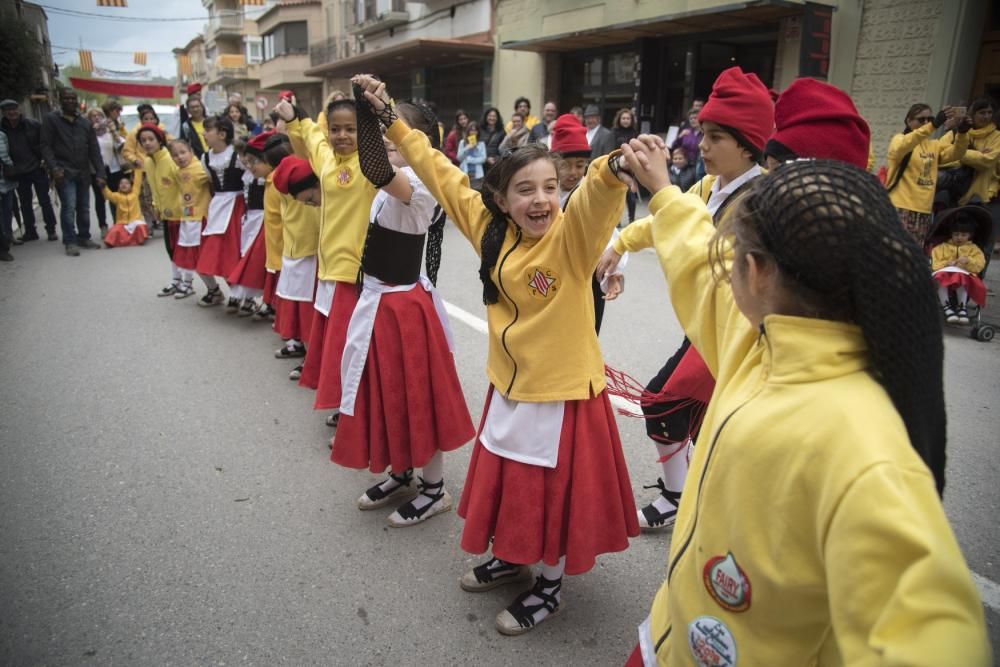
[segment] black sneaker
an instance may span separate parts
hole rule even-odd
[[[58,237],[55,231],[48,231],[47,234],[47,240],[51,242],[52,241],[57,241]]]
[[[22,236],[22,241],[27,242],[39,240],[39,236],[36,230],[32,230],[27,232]]]
[[[14,257],[7,251],[0,251],[0,261],[9,262],[14,260]]]

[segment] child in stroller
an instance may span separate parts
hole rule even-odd
[[[990,329],[987,340],[992,337],[992,327],[981,323],[981,311],[986,302],[986,288],[982,280],[987,264],[984,248],[992,237],[992,222],[989,214],[982,206],[968,205],[949,210],[940,215],[929,236],[933,277],[938,284],[939,294],[945,319],[950,324],[969,324],[971,310],[974,327],[973,337],[983,338],[977,335],[985,326]]]

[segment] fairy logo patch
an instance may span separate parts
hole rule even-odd
[[[531,295],[540,298],[547,298],[558,291],[559,287],[557,276],[550,270],[542,267],[537,267],[527,273],[527,285]]]
[[[721,606],[725,609],[734,612],[746,611],[751,606],[751,584],[745,573],[739,566],[731,552],[724,556],[716,556],[707,562],[703,571],[703,581],[711,597]]]
[[[336,176],[336,181],[338,186],[345,187],[349,186],[353,179],[353,174],[351,170],[345,167],[339,170]]]
[[[721,620],[711,616],[701,616],[692,621],[688,627],[688,638],[689,646],[696,663],[701,667],[734,667],[737,663],[737,652],[735,640],[728,628]]]

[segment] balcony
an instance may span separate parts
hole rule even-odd
[[[259,65],[247,63],[244,54],[220,54],[208,66],[207,79],[210,84],[220,84],[225,85],[230,82],[249,80],[255,80],[259,78]]]
[[[304,74],[310,65],[310,56],[304,53],[290,53],[277,56],[265,61],[260,64],[260,77],[261,87],[267,89],[282,89],[304,84],[317,83],[317,80]]]
[[[309,51],[310,65],[314,67],[330,63],[342,59],[350,57],[353,53],[353,39],[345,37],[335,37],[319,42],[314,43],[309,45]]]
[[[243,33],[244,21],[242,14],[232,14],[229,13],[211,17],[204,30],[206,42],[211,42],[220,37],[241,37]]]
[[[363,11],[359,17],[360,22],[347,28],[347,32],[352,35],[361,36],[383,31],[408,23],[410,18],[406,8],[406,0],[364,0]]]

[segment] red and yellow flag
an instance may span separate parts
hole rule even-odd
[[[249,5],[254,6],[261,6],[265,5],[265,0],[240,0],[240,4],[245,6]]]
[[[142,51],[138,51],[134,53],[133,61],[135,65],[146,66],[147,64],[147,53]]]
[[[102,7],[128,7],[127,0],[97,0],[97,6]]]
[[[79,56],[80,66],[83,71],[88,72],[93,72],[94,68],[94,64],[91,51],[87,50],[79,50]]]

